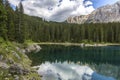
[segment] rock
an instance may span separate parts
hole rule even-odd
[[[37,52],[41,50],[41,47],[40,46],[36,44],[31,44],[33,45],[29,45],[25,50],[26,50],[26,53],[35,52]]]
[[[8,69],[9,67],[6,63],[2,62],[0,62],[0,67],[4,69]]]
[[[18,52],[19,50],[19,52],[24,54],[25,53],[25,49],[24,49],[17,47],[16,48]]]
[[[6,77],[5,80],[9,80],[10,79]]]
[[[9,73],[13,74],[11,75],[18,74],[22,74],[21,70],[22,72],[22,70],[19,66],[14,64],[15,65],[10,66],[9,71]]]
[[[36,52],[40,51],[41,47],[38,45],[34,45],[35,49],[36,47]]]
[[[89,16],[90,15],[83,15],[79,16],[74,16],[76,17],[73,16],[68,18],[67,21],[69,23],[73,23],[80,24],[85,23]]]
[[[3,55],[0,55],[0,61],[4,60],[3,59]]]
[[[29,73],[30,72],[26,69],[23,69],[23,68],[15,64],[14,63],[11,67],[10,65],[9,72],[10,73],[13,75],[17,74],[18,75],[25,75]]]
[[[87,46],[83,43],[79,46],[83,47]]]
[[[38,80],[34,77],[30,79],[28,80]]]
[[[17,51],[18,51],[23,54],[33,52],[37,52],[41,50],[41,47],[39,45],[35,44],[31,44],[26,47],[28,48],[22,48],[16,47]],[[25,57],[27,57],[26,55]],[[15,52],[14,51],[14,53],[15,53]],[[18,57],[18,56],[17,55],[17,57]]]
[[[78,16],[73,17],[69,17],[67,20],[68,23],[76,23],[80,24],[85,23],[101,23],[116,22],[120,22],[120,1],[116,2],[115,4],[111,5],[107,5],[99,8],[93,11],[91,14]]]
[[[20,60],[21,59],[19,55],[14,51],[12,51],[12,53],[16,58]]]
[[[1,61],[4,63],[8,63],[9,60],[6,58]]]
[[[17,51],[19,51],[21,49],[18,47],[16,47]]]
[[[25,58],[29,58],[27,57],[29,56],[25,55],[26,51],[25,49],[21,49],[18,47],[16,47],[17,51],[21,54],[25,54],[23,55]]]
[[[14,75],[14,80],[20,80],[19,76],[18,75]]]
[[[24,54],[25,53],[25,49],[20,49],[19,52]]]
[[[9,63],[11,64],[15,64],[14,63],[13,59],[9,59]]]
[[[23,70],[23,75],[26,75],[30,72],[26,69]]]

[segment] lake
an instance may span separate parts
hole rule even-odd
[[[34,53],[28,55],[29,57],[32,61],[32,66],[38,66],[42,69],[39,70],[40,74],[44,75],[46,74],[43,72],[47,71],[47,77],[45,76],[43,80],[90,80],[120,80],[120,46],[111,46],[93,47],[88,47],[72,46],[54,45],[40,45],[42,48],[40,52]],[[91,79],[93,78],[89,76],[94,76],[93,73],[96,76],[100,76],[95,79]],[[60,79],[56,79],[55,74],[54,77],[53,74],[54,73],[59,74],[57,78]],[[71,73],[70,75],[72,75],[73,77],[69,78],[70,77],[66,74]],[[84,76],[82,75],[87,75],[87,79],[83,79]],[[59,78],[60,76],[61,75],[64,75],[60,78]],[[68,72],[64,72],[64,71],[68,70]],[[76,71],[79,69],[79,72]],[[49,76],[48,77],[48,73],[50,73],[49,75]],[[101,79],[96,79],[99,78],[100,78],[101,76]],[[54,70],[52,69],[54,66]],[[86,72],[84,71],[89,70]],[[61,73],[58,72],[62,71],[61,72]],[[74,76],[73,76],[73,74],[74,72]],[[77,74],[77,77],[75,77],[76,76]],[[82,70],[82,74],[81,72]],[[52,74],[51,76],[50,75],[51,74]],[[81,75],[81,79],[80,78]],[[49,67],[46,67],[47,66]],[[72,72],[69,72],[70,71]],[[65,75],[67,76],[64,76]],[[47,79],[48,78],[50,79]]]

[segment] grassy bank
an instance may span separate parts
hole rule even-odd
[[[13,42],[5,41],[2,39],[0,39],[0,80],[31,80],[33,79],[40,80],[40,77],[35,70],[31,68],[31,62],[32,62],[27,56],[24,52],[21,51],[26,47],[27,44],[21,44]]]

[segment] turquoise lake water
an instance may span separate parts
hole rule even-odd
[[[88,66],[93,70],[98,73],[103,75],[112,77],[118,80],[120,80],[120,46],[112,46],[96,47],[86,47],[74,46],[70,46],[54,45],[40,45],[42,48],[40,52],[34,53],[28,55],[33,62],[32,65],[33,66],[41,65],[41,64],[46,62],[55,63],[64,63],[64,62],[77,64],[82,65],[86,65]]]

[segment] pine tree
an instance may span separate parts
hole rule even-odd
[[[24,19],[24,14],[23,16],[24,11],[23,7],[22,2],[20,2],[18,7],[16,7],[16,12],[15,10],[16,14],[16,24],[15,31],[16,35],[15,38],[17,42],[23,43],[24,41],[25,36],[24,38],[25,35],[24,32],[25,30],[24,23],[23,19],[24,21],[23,17]]]
[[[6,21],[7,20],[6,11],[4,5],[2,4],[4,3],[0,3],[0,37],[3,37],[6,41],[7,39],[7,34]],[[3,1],[1,0],[0,1],[1,2]]]
[[[24,9],[21,1],[19,4],[19,12],[20,14],[24,14]]]
[[[12,9],[8,0],[4,0],[6,12],[7,12],[7,22],[6,20],[7,24],[6,23],[7,28],[8,32],[7,31],[8,40],[13,41],[15,37],[14,36],[15,32],[14,19],[15,19],[14,16],[15,15],[13,9]]]

